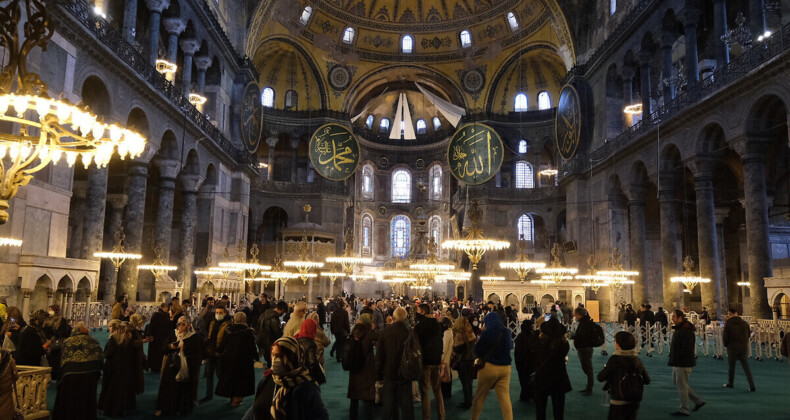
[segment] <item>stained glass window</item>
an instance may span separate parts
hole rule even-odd
[[[409,203],[411,196],[411,176],[408,170],[404,169],[398,169],[393,173],[392,182],[392,202],[397,203]]]
[[[437,165],[432,168],[431,173],[431,186],[430,184],[431,199],[436,200],[441,199],[442,191],[442,171],[440,166]]]
[[[405,258],[408,254],[410,246],[410,219],[406,216],[400,215],[393,218],[391,224],[391,256],[396,257]]]
[[[362,253],[367,256],[371,255],[372,231],[372,217],[368,214],[364,214],[362,220]]]

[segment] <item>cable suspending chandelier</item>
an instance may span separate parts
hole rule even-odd
[[[0,121],[10,122],[14,128],[10,132],[0,131],[0,173],[2,180],[0,187],[0,224],[7,223],[9,202],[16,194],[19,187],[28,184],[35,173],[43,169],[51,162],[57,162],[64,156],[70,167],[79,159],[87,167],[94,161],[98,167],[106,166],[116,151],[122,159],[128,156],[132,158],[139,156],[144,150],[146,142],[143,136],[114,124],[104,123],[84,105],[73,105],[61,94],[59,99],[51,99],[47,93],[47,86],[36,73],[27,72],[27,56],[36,46],[44,50],[54,31],[47,9],[40,0],[11,0],[0,12],[3,24],[0,28],[0,45],[9,51],[9,61],[0,75]],[[7,156],[11,158],[11,166],[7,168],[2,159]]]

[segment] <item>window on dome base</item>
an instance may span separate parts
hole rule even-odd
[[[433,119],[432,119],[434,131],[438,131],[441,127],[441,122],[439,118],[440,117],[433,117]]]
[[[303,10],[302,15],[301,13],[300,21],[303,25],[307,25],[310,19],[313,10],[311,6],[306,6]]]
[[[416,134],[425,134],[427,130],[427,126],[425,120],[421,119],[418,119],[416,123]]]
[[[383,118],[380,123],[379,126],[379,131],[383,133],[387,133],[389,131],[390,123],[388,119],[387,118]]]
[[[366,123],[365,123],[368,129],[371,129],[374,122],[374,117],[373,115],[369,115],[366,120]]]
[[[548,92],[544,91],[538,94],[538,104],[539,110],[543,110],[550,109],[551,107],[551,100]]]
[[[526,94],[522,93],[520,93],[515,96],[514,105],[515,112],[522,112],[527,111],[528,107],[528,102]]]
[[[270,108],[274,106],[274,91],[271,87],[267,87],[263,90],[261,98],[263,108],[264,107],[268,107]]]
[[[404,53],[409,54],[413,52],[413,43],[414,45],[413,37],[409,35],[404,35],[401,42],[401,47],[402,53]]]
[[[343,37],[343,42],[347,44],[352,44],[354,41],[355,36],[355,32],[354,28],[350,27],[349,27],[345,29]]]
[[[513,12],[508,12],[507,16],[507,20],[510,27],[512,31],[518,30],[519,24],[515,15]]]
[[[467,30],[465,30],[460,33],[460,37],[461,47],[464,48],[470,47],[472,43],[471,33]]]

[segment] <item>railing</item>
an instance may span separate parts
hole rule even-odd
[[[118,31],[110,26],[106,20],[97,17],[84,0],[67,0],[59,4],[62,10],[66,11],[88,31],[93,34],[95,38],[135,72],[154,89],[159,92],[168,99],[179,109],[222,150],[239,163],[253,163],[251,155],[236,146],[199,111],[188,100],[182,93],[180,88],[177,88],[155,69],[141,53],[127,42]]]
[[[659,124],[664,123],[726,87],[741,79],[750,72],[773,58],[790,49],[790,24],[786,24],[781,29],[768,39],[744,51],[744,53],[699,82],[698,85],[680,94],[675,98],[616,137],[587,154],[586,158],[578,157],[564,167],[564,173],[577,173],[582,171],[587,161],[600,162],[623,150],[634,142],[644,134],[652,130]]]
[[[83,303],[74,303],[72,307],[72,323],[83,321],[87,327],[93,330],[97,330],[102,329],[107,326],[111,318],[113,304],[102,302],[92,302],[88,304]],[[132,313],[137,313],[143,315],[147,320],[151,320],[151,315],[157,311],[160,303],[156,302],[139,302],[131,305],[132,309]],[[198,314],[200,309],[193,306],[188,309],[185,314],[192,321]]]
[[[542,200],[561,197],[561,189],[557,186],[549,186],[532,188],[497,187],[485,185],[479,186],[469,187],[469,199],[494,199],[517,200],[521,201],[528,200]],[[458,190],[453,197],[453,202],[460,203],[466,200],[466,190]]]
[[[251,181],[251,191],[264,191],[268,193],[299,194],[320,194],[343,195],[347,195],[347,189],[344,182],[335,182],[319,180],[311,183],[296,183],[277,181],[269,181],[254,177]]]
[[[22,413],[25,420],[44,418],[49,418],[50,413],[47,409],[47,387],[51,379],[51,367],[17,366],[19,375],[16,385],[19,401],[17,406],[16,398],[13,398],[16,409]]]

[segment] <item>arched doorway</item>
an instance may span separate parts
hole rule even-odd
[[[528,294],[523,297],[522,302],[522,309],[526,307],[528,311],[531,311],[534,307],[535,309],[536,303],[535,296],[531,294]]]
[[[553,303],[555,300],[553,296],[549,294],[546,294],[542,296],[540,304],[541,308],[546,312],[550,311],[549,305]]]
[[[506,296],[505,301],[505,305],[507,306],[511,306],[519,310],[518,305],[519,307],[519,300],[517,295],[511,293]]]
[[[501,303],[501,299],[498,294],[494,293],[493,293],[488,296],[487,300],[496,304],[500,304]]]
[[[40,309],[46,309],[49,305],[49,294],[51,293],[52,281],[48,275],[42,275],[36,282],[31,296],[30,307],[29,309],[32,311]],[[26,317],[27,313],[22,315]]]
[[[787,294],[781,293],[775,298],[774,305],[774,311],[776,311],[779,319],[790,319],[790,298]]]

